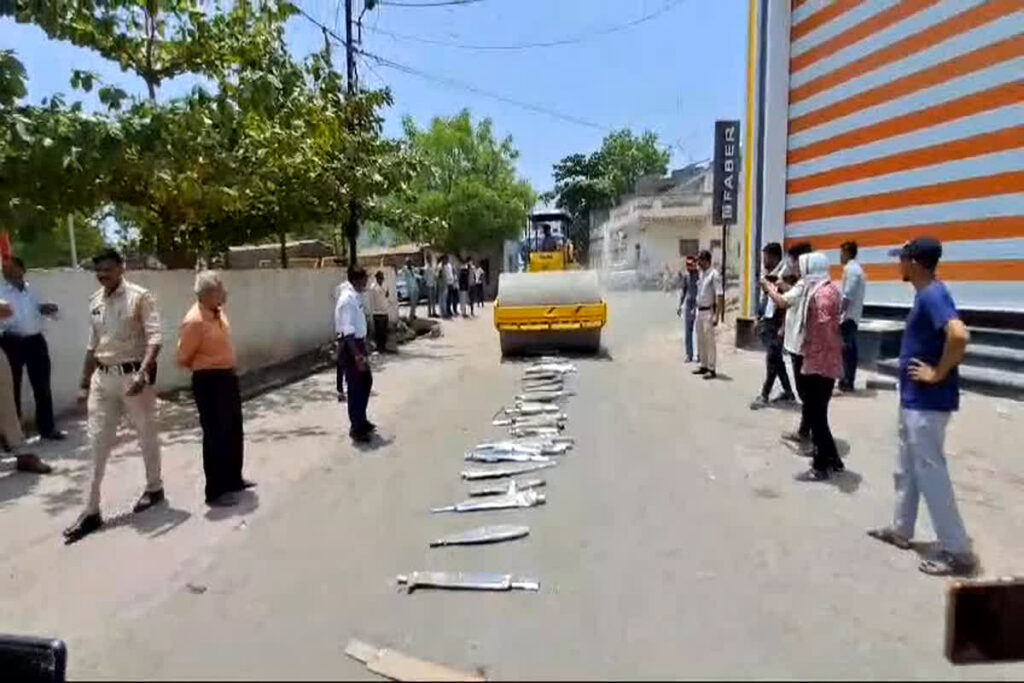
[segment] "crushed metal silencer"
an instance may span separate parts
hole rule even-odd
[[[443,536],[430,542],[430,547],[439,547],[457,545],[471,545],[495,543],[518,539],[527,536],[530,532],[530,527],[522,525],[490,525],[476,528]]]
[[[539,581],[533,578],[517,577],[507,574],[484,572],[431,572],[423,571],[397,576],[397,584],[405,586],[410,593],[419,588],[436,588],[458,590],[501,591],[519,590],[538,591],[540,587]]]

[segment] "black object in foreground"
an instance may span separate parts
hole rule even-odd
[[[3,679],[23,683],[63,683],[65,679],[67,655],[66,645],[62,640],[22,636],[0,635],[0,671],[3,675]]]
[[[950,584],[948,594],[946,628],[946,656],[953,664],[965,664],[1020,661],[1024,661],[1024,578],[1005,578],[996,580],[976,581],[957,581]]]

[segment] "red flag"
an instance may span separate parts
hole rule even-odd
[[[4,264],[12,258],[13,253],[8,231],[4,229],[0,234],[0,258]]]

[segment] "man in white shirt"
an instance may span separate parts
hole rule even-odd
[[[717,376],[716,369],[716,346],[715,331],[720,315],[724,310],[724,290],[721,277],[717,270],[712,267],[712,257],[710,251],[702,250],[698,255],[698,266],[700,270],[696,297],[698,342],[700,366],[693,374],[703,375],[703,379],[713,379]]]
[[[859,323],[862,315],[866,287],[865,276],[862,268],[857,260],[858,246],[855,241],[847,241],[841,245],[840,260],[844,267],[842,283],[842,321],[840,327],[843,343],[843,377],[838,385],[840,391],[850,392],[854,390],[854,383],[858,360],[857,336]]]
[[[475,268],[475,274],[474,285],[476,296],[477,305],[483,308],[484,302],[484,286],[486,275],[484,270],[480,264],[478,263]]]
[[[448,319],[452,317],[453,313],[451,292],[454,281],[454,271],[448,255],[442,255],[440,262],[440,267],[439,271],[440,279],[438,295],[441,311],[442,318]]]
[[[405,262],[400,275],[404,279],[410,312],[409,316],[411,320],[416,318],[416,310],[419,299],[419,282],[411,260],[407,258]]]
[[[796,399],[791,386],[783,355],[782,325],[785,317],[785,311],[779,309],[770,297],[763,295],[758,323],[760,336],[766,351],[766,376],[760,393],[749,407],[754,410],[768,406],[772,402],[771,394],[776,378],[781,385],[782,393],[776,400],[784,402],[792,402]],[[782,246],[777,242],[771,242],[762,249],[763,265],[766,280],[773,283],[779,283],[785,272],[786,264],[783,258]]]
[[[425,284],[427,297],[428,317],[432,318],[437,316],[437,271],[431,257],[428,257],[423,270],[423,276]]]
[[[367,295],[372,316],[374,331],[374,341],[377,352],[385,354],[388,331],[389,319],[388,292],[385,282],[385,277],[382,271],[377,271],[373,282],[367,291]]]
[[[3,265],[4,282],[0,290],[0,296],[10,304],[14,315],[0,323],[1,334],[0,343],[10,363],[13,381],[14,397],[18,418],[22,416],[21,401],[22,369],[26,369],[32,387],[36,409],[36,423],[40,436],[45,439],[60,440],[66,435],[56,429],[50,383],[51,364],[47,343],[43,334],[43,317],[55,315],[58,310],[57,304],[41,302],[37,292],[24,279],[26,269],[20,258],[13,257]]]
[[[372,386],[372,373],[367,356],[366,338],[367,334],[367,321],[360,294],[366,290],[367,276],[365,269],[359,266],[351,266],[348,271],[348,281],[341,285],[335,309],[335,331],[338,338],[340,363],[343,368],[349,392],[347,406],[350,423],[350,438],[359,443],[369,442],[376,427],[365,417]]]

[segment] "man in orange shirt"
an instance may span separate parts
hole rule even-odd
[[[244,442],[242,410],[238,379],[235,370],[235,353],[231,338],[230,325],[223,308],[228,294],[220,277],[215,271],[205,271],[197,274],[195,286],[197,302],[187,313],[180,328],[176,359],[180,365],[192,371],[192,388],[203,431],[203,463],[206,480],[205,493],[207,505],[220,507],[234,505],[237,501],[233,494],[256,485],[242,477]]]

